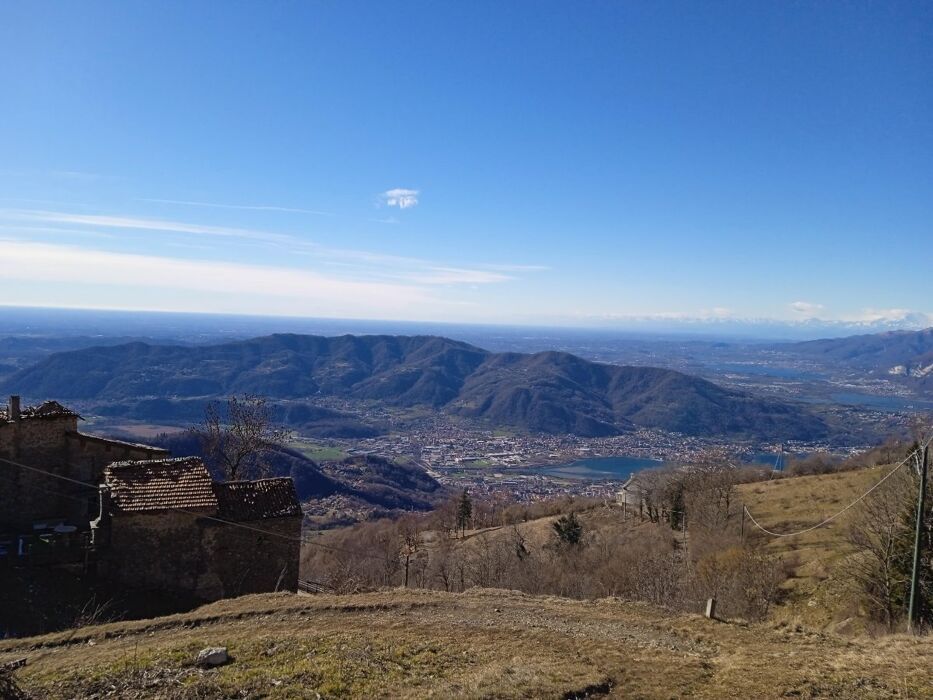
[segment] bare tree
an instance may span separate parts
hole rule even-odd
[[[847,572],[864,597],[872,616],[882,621],[889,629],[893,629],[902,613],[909,579],[905,558],[905,546],[912,541],[911,523],[904,520],[905,513],[909,513],[916,489],[910,474],[902,470],[883,485],[863,502],[849,530],[848,540],[860,550],[847,560]]]
[[[419,526],[420,522],[416,517],[408,515],[402,518],[397,522],[398,530],[401,542],[401,554],[404,558],[404,586],[409,588],[410,574],[410,568],[412,557],[418,553],[421,542],[421,534]]]
[[[229,397],[222,409],[218,402],[210,402],[206,408],[204,421],[194,431],[200,439],[203,453],[210,468],[230,481],[246,478],[261,478],[269,475],[272,469],[268,458],[270,452],[283,446],[290,436],[290,432],[274,423],[271,407],[265,397],[245,394]]]
[[[716,599],[718,609],[727,616],[736,616],[751,620],[760,620],[766,617],[771,606],[777,598],[780,584],[787,578],[781,558],[767,554],[764,550],[746,547],[733,546],[708,554],[698,561],[692,572],[692,598],[696,601],[712,597]]]
[[[430,559],[429,564],[431,571],[431,577],[441,585],[445,591],[450,591],[453,583],[457,555],[454,550],[454,543],[447,537],[443,537],[440,541],[432,553]]]
[[[719,539],[726,534],[732,521],[739,511],[736,505],[736,486],[742,475],[725,452],[717,450],[707,452],[695,463],[683,471],[685,509],[689,514],[691,531],[703,539]]]

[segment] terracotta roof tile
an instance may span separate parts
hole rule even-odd
[[[128,461],[113,463],[105,469],[104,478],[111,491],[112,513],[125,513],[154,512],[177,509],[210,510],[216,512],[218,503],[213,491],[211,478],[202,461],[194,456],[173,459]]]
[[[50,400],[38,405],[24,407],[20,412],[20,419],[71,417],[82,418],[79,414],[56,401]],[[9,408],[5,407],[0,408],[0,419],[10,421]]]
[[[214,483],[214,489],[219,505],[219,515],[223,518],[236,521],[245,521],[286,517],[300,517],[302,512],[293,481],[290,477],[245,481]]]

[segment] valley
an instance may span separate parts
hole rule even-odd
[[[201,420],[206,404],[231,392],[253,392],[269,396],[281,421],[316,462],[334,461],[338,455],[379,455],[425,468],[444,485],[490,494],[510,493],[523,500],[547,499],[560,492],[592,497],[612,494],[624,480],[612,475],[557,473],[546,468],[583,459],[621,457],[682,464],[713,448],[739,456],[761,452],[773,464],[782,448],[788,455],[828,452],[843,458],[903,428],[910,414],[926,404],[892,378],[845,365],[794,350],[801,345],[634,338],[569,332],[561,336],[478,331],[498,352],[442,337],[372,335],[331,337],[283,334],[223,342],[194,342],[192,333],[169,335],[156,327],[142,327],[158,339],[127,342],[122,336],[94,348],[91,335],[61,338],[10,336],[0,344],[6,366],[17,369],[0,376],[0,389],[32,396],[65,396],[98,431],[129,439],[144,440],[183,429]]]

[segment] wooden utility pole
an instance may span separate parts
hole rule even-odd
[[[745,516],[746,510],[743,502],[741,505],[741,518],[740,535],[742,543],[744,544],[745,538]]]
[[[916,632],[918,620],[916,618],[919,613],[919,583],[921,559],[922,539],[925,511],[925,498],[928,464],[928,445],[924,445],[921,459],[920,482],[915,529],[915,539],[913,557],[913,565],[909,600],[908,621],[908,632]]]

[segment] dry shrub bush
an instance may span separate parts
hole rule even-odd
[[[578,514],[585,533],[578,544],[563,543],[550,528],[543,542],[540,528],[534,536],[517,524],[461,538],[434,529],[436,521],[429,517],[414,517],[395,522],[386,520],[360,525],[334,534],[327,542],[329,548],[309,546],[304,553],[304,574],[343,593],[405,585],[408,563],[408,586],[458,592],[474,587],[500,588],[581,599],[612,597],[642,601],[681,610],[700,611],[707,597],[717,597],[723,615],[760,620],[776,600],[779,584],[787,577],[781,562],[755,550],[743,549],[732,534],[718,534],[698,528],[685,549],[682,535],[665,523],[652,523],[634,517],[623,523],[620,511],[599,506]]]

